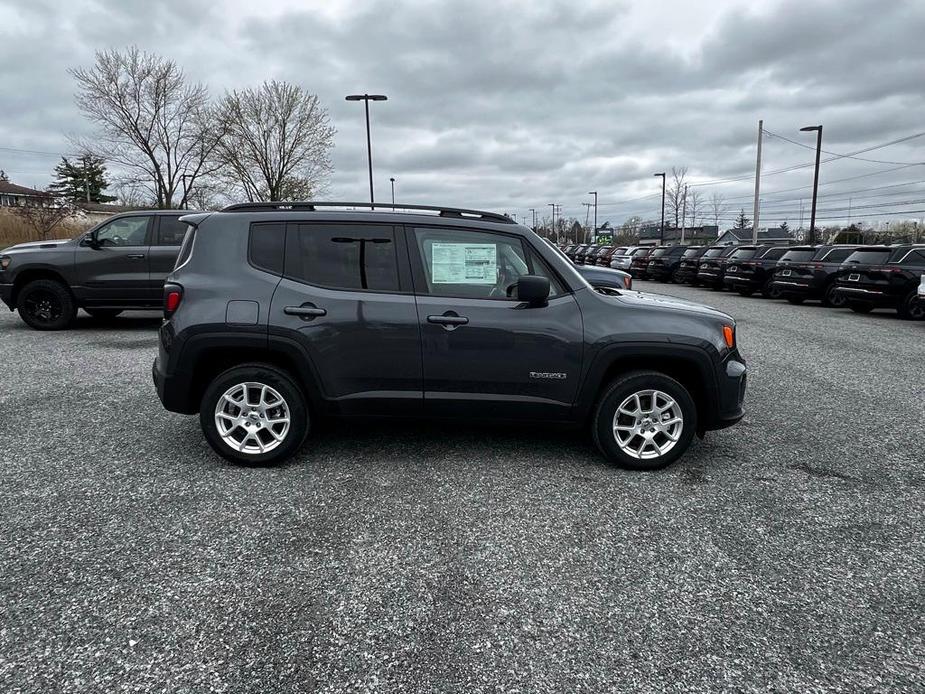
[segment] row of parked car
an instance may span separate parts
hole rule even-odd
[[[903,319],[925,320],[925,244],[783,246],[779,245],[697,246],[611,247],[572,244],[561,248],[577,265],[597,265],[625,271],[635,278],[680,283],[734,291],[744,296],[760,293],[764,298],[783,299],[795,304],[810,300],[818,300],[830,307],[847,307],[858,313],[866,313],[876,308],[893,308]]]

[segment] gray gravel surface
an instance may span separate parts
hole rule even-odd
[[[925,434],[925,327],[876,312],[869,316],[642,282],[639,287],[709,303],[738,317],[740,344],[751,368],[747,418],[736,428],[710,434],[672,468],[652,475],[621,471],[602,462],[584,433],[399,423],[328,425],[292,463],[271,470],[230,466],[209,451],[193,418],[163,412],[150,383],[157,317],[127,316],[100,327],[84,316],[72,332],[34,333],[5,311],[0,318],[0,519],[0,691],[66,692],[441,692],[922,691],[925,686],[925,534],[923,530]]]

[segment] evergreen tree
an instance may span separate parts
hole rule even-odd
[[[735,222],[734,227],[736,229],[741,229],[750,228],[751,220],[746,216],[744,212],[744,208],[742,208]]]
[[[49,189],[53,194],[73,202],[90,202],[100,203],[113,201],[114,197],[105,195],[104,192],[108,185],[105,166],[103,160],[90,154],[84,154],[72,163],[65,156],[55,168],[55,180]]]
[[[0,169],[0,181],[5,182],[9,182],[9,178],[4,170]]]

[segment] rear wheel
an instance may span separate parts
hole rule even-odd
[[[738,294],[744,297],[750,297],[755,293],[755,289],[749,288],[743,288],[736,290]]]
[[[781,293],[780,289],[772,285],[772,280],[768,280],[761,289],[761,293],[764,298],[776,300],[781,298]]]
[[[921,320],[925,319],[925,303],[918,298],[917,290],[913,290],[902,302],[898,308],[898,313],[900,317],[906,320]]]
[[[278,463],[292,456],[302,444],[309,430],[309,418],[305,398],[300,389],[286,373],[272,366],[261,364],[247,364],[227,370],[212,380],[202,398],[200,410],[200,424],[208,442],[214,451],[231,462],[256,465],[270,465]]]
[[[609,460],[623,467],[636,470],[653,470],[665,467],[679,458],[688,448],[695,432],[697,415],[694,403],[689,393],[680,383],[660,372],[630,372],[615,380],[606,390],[598,403],[592,423],[593,437],[596,445]]]
[[[45,331],[60,330],[68,328],[76,316],[77,308],[71,293],[65,285],[58,281],[45,279],[31,281],[19,291],[17,299],[17,309],[23,321],[33,329]]]
[[[845,301],[846,305],[854,312],[862,314],[870,313],[874,308],[873,304],[868,303],[864,302],[850,301]]]
[[[92,317],[98,320],[110,320],[121,314],[123,310],[117,309],[88,309],[90,308],[84,310]]]
[[[846,302],[845,298],[836,292],[837,286],[833,283],[827,287],[823,296],[822,302],[824,306],[835,308],[840,308],[845,306]]]

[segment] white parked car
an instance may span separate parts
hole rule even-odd
[[[925,273],[922,275],[918,289],[918,297],[920,301],[925,301]]]

